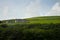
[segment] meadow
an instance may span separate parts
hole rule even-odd
[[[25,22],[21,23],[22,22],[18,23],[19,22],[15,23],[6,23],[4,22],[9,20],[7,20],[1,21],[0,24],[0,40],[60,40],[60,16],[51,16],[47,17],[39,17],[27,18],[25,19],[29,22]],[[10,19],[10,21],[11,21],[11,20]]]

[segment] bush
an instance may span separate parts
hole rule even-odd
[[[1,24],[0,27],[1,27],[5,28],[9,26],[6,24]]]
[[[3,22],[1,21],[0,21],[1,24]]]
[[[14,25],[10,25],[11,26],[7,25],[7,24],[0,24],[0,40],[60,40],[60,24],[14,24]],[[2,28],[4,28],[3,30]],[[12,26],[12,27],[9,27]],[[2,30],[1,29],[2,29]]]

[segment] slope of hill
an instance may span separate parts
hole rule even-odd
[[[29,20],[30,23],[60,23],[60,16],[46,16],[42,17],[38,17],[28,18],[26,19]]]
[[[12,19],[12,20],[4,20],[6,22],[6,21],[9,21],[9,23],[5,23],[3,22],[3,23],[0,22],[1,23],[0,25],[0,40],[60,40],[60,16],[57,17],[55,16],[55,17],[52,17],[52,16],[51,17],[33,17],[33,18],[27,18],[25,20],[27,20],[28,22],[20,22],[19,23],[17,22],[15,23],[15,22],[12,22],[15,21],[16,19]],[[17,19],[17,20],[20,20],[21,21],[21,19]],[[24,21],[24,19],[22,19]],[[12,21],[13,20],[13,21]]]
[[[43,24],[46,23],[50,24],[48,23],[60,23],[60,16],[43,16],[41,17],[35,17],[23,19],[13,19],[7,20],[3,20],[3,23],[8,23],[6,22],[11,23],[16,23],[14,22],[19,23],[17,22],[22,23],[34,23],[32,24],[37,23]]]

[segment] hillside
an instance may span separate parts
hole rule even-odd
[[[48,17],[36,17],[23,19],[16,19],[18,20],[14,19],[6,20],[2,20],[3,23],[0,22],[0,40],[60,40],[60,16],[56,16],[54,17],[50,16]],[[16,22],[15,23],[15,21],[16,21]],[[7,22],[9,23],[6,23]]]
[[[28,18],[26,19],[29,20],[30,23],[60,23],[60,16],[46,16],[42,17],[38,17]]]
[[[35,17],[23,19],[14,19],[6,20],[2,20],[3,23],[7,23],[5,22],[11,23],[15,23],[15,20],[17,24],[18,22],[21,23],[42,23],[40,24],[49,23],[47,24],[52,23],[60,23],[60,16],[43,16],[41,17]]]

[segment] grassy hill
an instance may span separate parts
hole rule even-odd
[[[27,18],[25,20],[27,20],[28,22],[17,22],[16,23],[12,21],[15,21],[16,19],[10,19],[10,20],[2,20],[3,23],[0,23],[0,40],[60,40],[60,16],[44,16],[44,17],[32,17],[32,18]],[[9,23],[4,23],[8,21],[10,21]],[[21,20],[21,19],[18,19],[18,20]],[[23,20],[24,21],[24,20]],[[10,23],[11,22],[11,23]]]
[[[35,23],[45,24],[45,23],[49,24],[49,23],[54,23],[55,24],[55,23],[60,23],[60,16],[42,16],[42,17],[32,17],[32,18],[27,18],[25,20],[27,20],[27,22],[25,22],[25,23],[31,23],[31,24],[34,24]],[[3,20],[3,22],[11,21],[10,22],[14,23],[15,20],[16,20],[16,19],[10,19],[10,20]],[[17,20],[20,20],[20,21],[23,20],[24,21],[24,19],[17,19]],[[19,23],[22,23],[22,22],[19,22]],[[23,22],[24,23],[24,22]]]
[[[60,16],[42,16],[44,17],[39,17],[27,18],[27,21],[28,19],[30,23],[42,23],[40,24],[47,23],[60,23]]]

